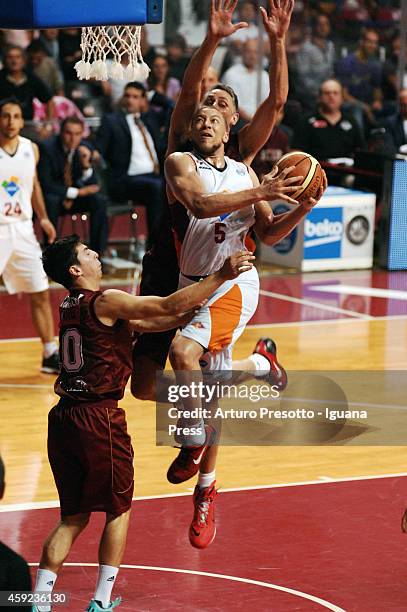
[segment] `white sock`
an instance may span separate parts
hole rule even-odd
[[[105,565],[100,565],[98,579],[94,596],[94,600],[101,602],[103,607],[108,607],[110,603],[111,599],[111,594],[119,569],[119,568],[111,566]]]
[[[58,347],[55,341],[50,341],[52,342],[45,342],[43,345],[43,356],[46,358],[50,357],[53,354],[58,351]]]
[[[259,377],[263,376],[269,372],[270,372],[270,363],[265,356],[255,353],[250,355],[248,359],[254,363],[256,369],[253,373],[254,377]]]
[[[49,570],[45,569],[38,569],[37,571],[36,582],[34,592],[52,592],[57,578],[57,574]],[[52,607],[48,606],[41,606],[37,605],[38,612],[50,612]]]
[[[203,473],[199,472],[198,481],[197,485],[198,484],[199,488],[206,488],[212,484],[215,480],[216,478],[216,474],[215,470],[209,473]]]
[[[187,425],[184,419],[180,418],[177,423],[177,427],[192,429],[192,428],[196,430],[196,433],[192,435],[176,434],[174,438],[177,443],[183,446],[190,447],[197,447],[201,446],[205,443],[206,439],[206,435],[205,426],[203,419],[194,423],[188,422]]]

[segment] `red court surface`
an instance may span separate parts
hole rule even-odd
[[[393,316],[407,316],[407,273],[403,272],[361,271],[330,272],[314,274],[266,275],[261,278],[261,294],[258,308],[250,325],[265,325],[314,321],[320,321],[355,318],[362,319]],[[0,328],[0,338],[23,338],[36,336],[32,325],[28,297],[23,295],[8,296],[3,287],[0,293],[0,317],[4,323]],[[55,318],[59,304],[66,293],[64,289],[54,288],[50,291]],[[115,285],[115,287],[131,291],[131,285]]]
[[[121,594],[124,600],[120,610],[136,612],[189,610],[199,612],[207,611],[258,610],[281,612],[330,610],[354,612],[399,612],[407,610],[407,536],[401,533],[400,520],[407,500],[407,477],[384,477],[362,480],[350,480],[219,493],[217,503],[218,534],[212,546],[202,552],[192,549],[186,537],[192,506],[190,496],[168,497],[135,501],[124,564],[115,587],[115,594]],[[70,592],[71,603],[58,609],[73,612],[83,611],[92,594],[96,576],[97,544],[103,517],[95,516],[89,526],[87,535],[77,541],[67,561],[75,565],[63,569],[55,590]],[[43,538],[58,519],[58,510],[53,508],[0,513],[0,539],[14,547],[31,563],[38,562]]]

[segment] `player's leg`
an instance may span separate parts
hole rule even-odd
[[[18,223],[14,229],[13,252],[3,272],[3,278],[9,293],[23,292],[29,294],[33,324],[43,344],[43,352],[42,371],[49,373],[59,373],[59,359],[58,350],[54,335],[54,326],[48,289],[48,280],[43,268],[41,261],[42,252],[35,236],[31,222]]]
[[[116,606],[120,601],[119,597],[115,602],[111,602],[111,595],[117,576],[124,552],[126,544],[130,515],[130,509],[118,516],[107,514],[105,526],[101,538],[99,548],[99,569],[96,587],[93,599],[87,609],[91,612],[96,612],[99,610],[109,610]]]
[[[36,582],[34,590],[36,593],[45,592],[50,593],[53,589],[59,572],[75,540],[85,528],[89,521],[90,513],[80,513],[75,515],[62,517],[61,520],[44,542],[39,568],[37,571]],[[37,606],[38,612],[51,612],[51,606]]]

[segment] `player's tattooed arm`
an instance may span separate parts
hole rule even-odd
[[[211,0],[211,9],[207,35],[203,42],[191,59],[184,75],[182,88],[172,115],[169,133],[167,155],[179,149],[181,144],[185,139],[190,127],[192,116],[199,104],[202,96],[202,82],[210,66],[215,52],[222,38],[229,36],[241,28],[248,27],[247,22],[232,23],[233,13],[237,4],[237,0]]]

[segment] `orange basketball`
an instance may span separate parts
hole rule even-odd
[[[318,161],[310,155],[301,151],[294,151],[283,156],[277,163],[279,171],[291,166],[295,166],[288,176],[302,176],[303,180],[297,191],[289,195],[300,203],[311,197],[315,197],[318,192],[323,180],[323,171]]]

